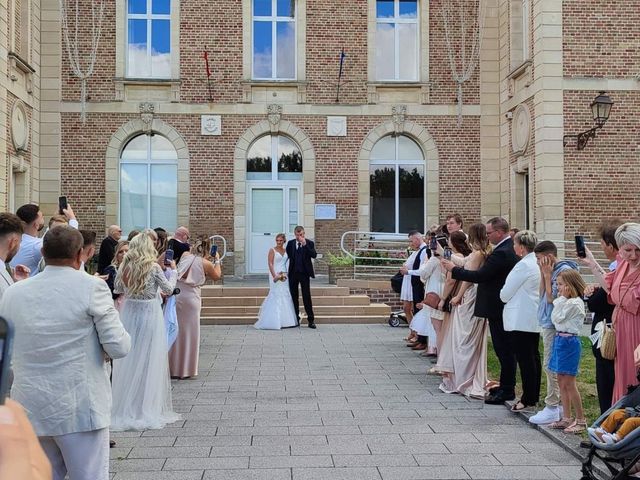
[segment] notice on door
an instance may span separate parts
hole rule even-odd
[[[336,220],[336,204],[315,204],[315,220]]]

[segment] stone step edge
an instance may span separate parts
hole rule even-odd
[[[316,323],[320,325],[335,324],[386,324],[388,316],[375,315],[367,316],[363,315],[355,316],[324,316],[316,315]],[[200,325],[252,325],[257,321],[257,317],[253,316],[248,316],[244,317],[200,317]],[[302,318],[301,325],[307,325],[306,318]]]

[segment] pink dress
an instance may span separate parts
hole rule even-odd
[[[178,266],[178,277],[177,286],[181,291],[176,297],[176,310],[179,330],[177,339],[169,352],[170,373],[172,377],[195,377],[198,373],[198,363],[200,335],[201,287],[206,281],[202,257],[184,253]]]
[[[638,383],[636,376],[637,371],[634,362],[634,351],[640,343],[640,271],[629,272],[629,264],[622,260],[615,271],[607,274],[605,278],[609,288],[609,302],[615,305],[613,320],[616,339],[615,377],[613,397],[613,404],[626,394],[628,385],[634,385]]]

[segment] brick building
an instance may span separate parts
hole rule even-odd
[[[640,111],[640,37],[633,33],[640,16],[634,2],[589,2],[570,0],[481,0],[479,20],[477,3],[458,0],[225,0],[107,0],[95,68],[88,84],[86,123],[80,120],[80,82],[72,73],[63,41],[58,0],[10,0],[0,5],[0,66],[8,73],[0,79],[0,149],[3,163],[0,201],[10,210],[27,200],[39,202],[47,215],[55,211],[58,194],[67,194],[83,226],[102,232],[110,223],[120,223],[125,229],[186,224],[196,233],[221,234],[228,240],[236,275],[264,271],[264,253],[273,240],[271,234],[303,224],[322,252],[337,251],[341,233],[348,230],[400,233],[441,221],[448,212],[459,211],[467,223],[502,214],[516,227],[533,227],[545,238],[560,240],[579,232],[591,234],[602,216],[635,217],[638,200],[638,130],[636,116]],[[563,142],[563,136],[593,127],[589,104],[602,89],[615,101],[610,120],[583,151]],[[482,40],[479,62],[463,86],[460,124],[458,116],[458,90],[450,69],[450,52],[457,66],[471,51],[474,20],[481,24]],[[88,52],[91,39],[91,0],[81,0],[80,52]],[[337,81],[342,49],[346,55],[338,99]],[[465,4],[465,30],[456,7]],[[211,75],[209,80],[203,56],[206,49]]]

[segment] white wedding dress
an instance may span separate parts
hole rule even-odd
[[[254,326],[257,329],[276,330],[298,326],[298,324],[290,293],[288,280],[275,282],[270,274],[269,276],[269,284],[270,288],[268,296],[266,297],[261,306],[258,319]],[[275,273],[284,272],[287,274],[287,265],[288,257],[286,253],[282,255],[274,249],[274,269]]]

